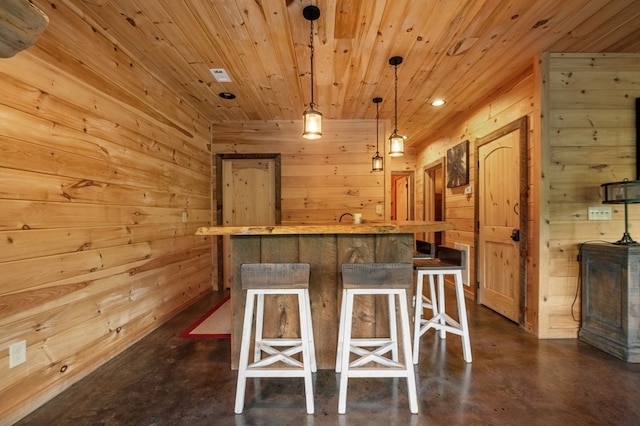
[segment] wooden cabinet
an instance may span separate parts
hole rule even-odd
[[[582,284],[582,322],[579,334],[579,339],[623,360],[636,363],[640,363],[640,245],[621,245],[602,243],[584,243],[581,252]]]

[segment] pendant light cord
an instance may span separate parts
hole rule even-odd
[[[380,155],[379,154],[379,144],[378,146],[379,136],[378,132],[379,128],[379,102],[376,102],[376,156]]]
[[[313,19],[310,22],[310,48],[311,56],[310,54],[311,70],[311,96],[310,109],[314,109],[315,104],[314,103],[314,57],[313,28],[314,30]]]
[[[398,131],[397,126],[398,113],[397,104],[398,79],[397,74],[397,65],[394,65],[395,77],[395,92],[394,97],[395,123],[395,127],[394,132],[396,135]]]

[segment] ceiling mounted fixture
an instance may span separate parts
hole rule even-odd
[[[231,100],[236,98],[236,95],[230,92],[220,92],[219,95],[220,98],[227,100]]]
[[[379,97],[375,97],[377,98],[373,98],[373,101],[376,105],[376,154],[372,158],[372,171],[376,172],[377,171],[383,171],[383,164],[384,160],[382,156],[380,156],[379,151],[378,141],[379,137],[378,133],[379,121],[379,104],[383,99]]]
[[[318,19],[320,15],[320,11],[318,7],[310,4],[303,9],[303,14],[304,18],[310,21],[310,46],[311,52],[310,57],[311,69],[311,100],[308,107],[303,114],[303,122],[304,128],[303,133],[303,137],[307,139],[319,139],[322,135],[321,125],[322,115],[320,112],[315,110],[314,97],[314,46],[313,42],[314,34],[313,32],[314,28],[313,22]]]
[[[403,58],[399,56],[394,56],[389,59],[389,64],[394,66],[395,76],[395,105],[394,103],[395,111],[395,124],[394,131],[389,138],[390,147],[389,156],[394,157],[398,157],[404,155],[404,141],[407,136],[403,136],[398,133],[397,124],[398,115],[397,108],[397,94],[398,90],[397,85],[398,85],[397,66],[403,62]]]
[[[228,82],[232,82],[232,81],[229,75],[225,69],[221,68],[212,68],[209,70],[217,82],[222,82],[226,83]]]
[[[431,102],[431,106],[438,107],[443,105],[447,102],[442,99],[437,99]]]

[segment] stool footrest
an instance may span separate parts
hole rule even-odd
[[[364,378],[387,377],[406,377],[410,374],[406,367],[402,366],[402,368],[360,368],[351,370],[351,368],[347,373],[349,378]]]
[[[264,338],[255,343],[259,345],[278,346],[288,346],[301,345],[302,341],[300,338]]]
[[[270,369],[264,368],[257,370],[253,370],[250,366],[246,371],[245,377],[305,377],[306,373],[303,369],[298,369],[274,368]]]

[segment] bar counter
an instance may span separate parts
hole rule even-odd
[[[220,226],[199,228],[196,235],[231,235],[231,298],[233,317],[231,345],[231,364],[233,369],[237,369],[244,308],[246,295],[240,284],[240,264],[245,263],[309,262],[311,268],[309,289],[318,369],[334,369],[335,363],[341,293],[342,289],[340,269],[342,263],[367,262],[412,262],[415,233],[444,231],[454,229],[451,223],[443,222],[401,221],[397,222],[365,222],[361,224],[346,223],[254,226]],[[286,296],[272,296],[265,304],[264,336],[297,336],[299,325],[296,301]],[[388,309],[385,302],[377,303],[375,296],[362,297],[355,308],[353,331],[355,337],[361,331],[383,335],[387,332]]]

